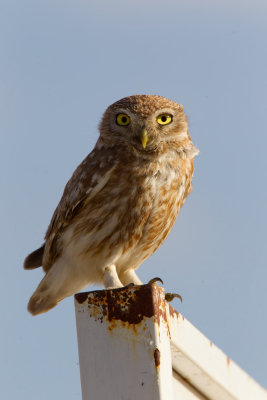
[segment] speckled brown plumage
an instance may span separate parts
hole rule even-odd
[[[94,149],[78,167],[67,184],[59,204],[54,213],[46,234],[44,248],[25,260],[25,269],[37,267],[36,254],[46,274],[30,300],[28,307],[32,315],[44,312],[56,305],[58,301],[80,290],[91,283],[103,283],[107,287],[118,287],[132,282],[136,284],[141,283],[135,272],[139,265],[161,245],[170,231],[187,196],[192,191],[193,160],[198,151],[192,144],[188,131],[187,120],[182,106],[161,96],[143,95],[135,95],[120,100],[108,107],[100,124],[100,136]],[[119,113],[127,115],[131,122],[126,126],[119,126],[115,119]],[[171,122],[163,126],[158,122],[161,115],[171,116]],[[145,129],[148,140],[146,146],[140,139]]]

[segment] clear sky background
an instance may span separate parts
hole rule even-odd
[[[67,299],[49,313],[36,317],[29,315],[26,309],[27,302],[43,275],[42,270],[24,271],[22,265],[24,257],[42,243],[43,236],[66,183],[75,168],[91,150],[98,136],[97,125],[106,107],[121,97],[133,94],[159,94],[183,104],[189,119],[190,135],[201,151],[195,162],[194,189],[183,208],[173,230],[164,245],[139,268],[139,276],[145,282],[156,275],[163,278],[166,290],[179,292],[185,301],[181,304],[176,299],[173,305],[224,352],[263,385],[267,388],[267,321],[266,317],[267,279],[266,209],[267,199],[266,177],[267,115],[267,5],[266,1],[156,0],[113,1],[65,0],[0,0],[0,159],[1,189],[0,203],[1,233],[1,338],[0,389],[2,399],[45,400],[59,398],[69,400],[81,398],[73,298]]]

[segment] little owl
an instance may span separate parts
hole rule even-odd
[[[45,235],[45,244],[25,258],[24,269],[32,269],[42,266],[46,274],[29,301],[28,310],[34,315],[45,312],[57,305],[59,301],[94,283],[103,283],[106,288],[117,288],[132,283],[137,285],[142,284],[135,272],[142,262],[155,252],[168,235],[186,198],[192,189],[193,161],[198,151],[193,145],[189,135],[187,119],[182,106],[164,97],[151,95],[135,95],[121,99],[107,108],[100,124],[100,136],[93,150],[77,168],[68,182]]]

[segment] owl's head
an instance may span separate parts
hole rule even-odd
[[[112,145],[120,143],[128,144],[143,152],[152,151],[157,148],[162,144],[174,142],[182,142],[189,137],[187,130],[188,126],[187,119],[182,106],[164,97],[153,95],[133,95],[122,99],[114,103],[108,107],[103,116],[100,126],[100,137],[104,142]]]

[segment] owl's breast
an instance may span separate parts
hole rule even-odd
[[[153,253],[163,243],[170,231],[187,196],[190,192],[193,172],[193,165],[189,159],[174,165],[168,165],[162,168],[154,177],[151,183],[153,188],[153,202],[149,216],[145,224],[143,225],[141,237],[133,253],[133,257],[135,258],[137,263],[143,261]]]
[[[100,191],[93,198],[84,204],[77,217],[64,235],[64,247],[69,253],[72,258],[82,257],[84,260],[99,259],[111,260],[115,259],[118,268],[133,265],[139,265],[156,250],[165,239],[173,225],[180,209],[189,191],[192,175],[192,168],[183,163],[173,165],[163,165],[150,173],[136,172],[131,169],[131,174],[128,173],[126,168],[120,168]]]

